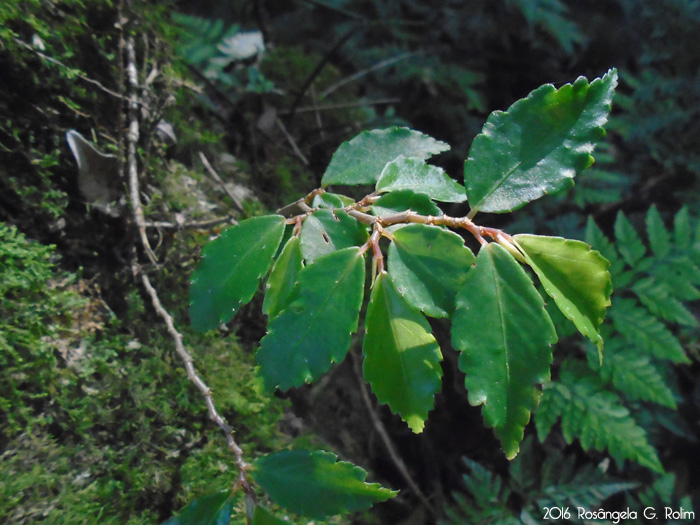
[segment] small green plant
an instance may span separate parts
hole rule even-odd
[[[401,417],[414,432],[422,431],[441,385],[441,351],[425,316],[452,321],[452,344],[459,353],[459,367],[464,373],[470,404],[481,405],[485,423],[494,429],[509,460],[517,455],[528,422],[541,397],[541,384],[549,381],[556,331],[540,294],[521,264],[531,268],[564,316],[597,347],[602,362],[601,327],[612,291],[608,260],[581,241],[533,235],[514,235],[473,222],[477,212],[507,213],[545,195],[571,187],[575,174],[593,164],[593,147],[602,137],[618,75],[614,70],[591,82],[583,77],[558,89],[551,85],[542,86],[504,112],[494,112],[474,141],[464,167],[464,187],[425,160],[450,148],[447,144],[405,127],[364,132],[339,147],[322,178],[322,187],[274,215],[251,218],[231,227],[206,246],[190,288],[190,315],[193,328],[205,332],[231,320],[242,305],[250,301],[269,272],[263,306],[270,323],[256,356],[266,388],[286,390],[318,379],[346,356],[364,304],[367,273],[371,284],[364,323],[363,374],[378,399]],[[364,482],[365,473],[325,452],[283,451],[256,460],[250,468],[254,480],[278,503],[292,512],[317,517],[366,508],[396,493]],[[213,507],[207,516],[230,516],[230,494],[222,494],[219,506],[194,502],[172,523],[192,523],[186,516]],[[328,190],[330,186],[373,185],[374,190],[358,200]],[[471,210],[465,217],[447,216],[435,203],[461,203],[468,200]],[[460,235],[450,230],[466,230],[479,242],[476,257]],[[258,524],[257,513],[251,508],[248,517]],[[366,272],[366,259],[371,257],[371,271]]]

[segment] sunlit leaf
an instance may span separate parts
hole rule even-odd
[[[441,168],[427,164],[422,159],[408,158],[401,156],[386,165],[379,178],[376,185],[376,190],[380,192],[388,192],[400,190],[409,190],[427,195],[436,201],[445,202],[464,202],[467,198],[464,187],[448,176]]]
[[[405,157],[413,157],[425,160],[434,155],[449,150],[449,145],[434,139],[420,132],[400,127],[392,127],[381,130],[364,131],[349,141],[343,143],[334,154],[322,180],[323,187],[333,184],[347,185],[374,184],[387,164],[401,155]]]
[[[599,352],[602,352],[603,340],[600,335],[599,328],[611,303],[612,283],[608,269],[609,263],[599,252],[592,250],[586,243],[562,238],[530,235],[516,235],[514,239],[523,251],[528,262],[538,276],[547,293],[555,302],[564,315],[573,322],[580,332],[598,346]]]
[[[191,278],[190,297],[190,313],[191,325],[195,330],[204,331],[218,327],[222,323],[230,321],[241,306],[251,300],[258,288],[259,283],[268,272],[284,232],[284,217],[271,215],[249,219],[227,229],[217,238],[205,246],[202,252],[202,261]]]
[[[460,351],[459,368],[466,374],[465,381],[470,404],[483,406],[482,413],[486,423],[494,429],[508,458],[512,459],[516,455],[532,410],[537,406],[541,393],[537,385],[549,381],[552,358],[551,346],[557,339],[553,325],[544,308],[544,302],[524,270],[504,248],[494,243],[481,247],[475,268],[470,271],[458,296],[452,323],[452,345]]]
[[[411,224],[393,232],[393,240],[388,249],[388,272],[398,292],[405,298],[408,303],[432,317],[448,317],[453,313],[455,296],[463,283],[469,270],[475,259],[473,253],[465,246],[462,238],[457,234],[435,226],[420,224]]]
[[[590,166],[594,160],[591,154],[595,145],[605,134],[602,126],[606,123],[614,90],[617,84],[617,72],[611,69],[605,76],[590,83],[583,77],[558,89],[550,84],[542,86],[512,105],[506,112],[496,111],[490,115],[482,131],[474,140],[464,167],[464,177],[466,190],[472,210],[499,213],[514,210],[548,193],[552,193],[571,187],[576,173]]]
[[[363,370],[365,379],[370,383],[372,391],[380,402],[388,405],[393,413],[398,413],[414,432],[418,433],[422,431],[429,412],[434,406],[434,395],[440,390],[442,371],[440,365],[442,357],[438,344],[432,334],[430,325],[419,311],[409,306],[397,292],[386,274],[380,274],[375,281],[366,315],[363,349],[364,357]]]
[[[319,257],[343,248],[362,245],[368,238],[367,230],[363,225],[343,211],[322,209],[315,212],[304,220],[301,235],[301,249],[304,260],[308,262],[312,262]]]
[[[359,249],[354,247],[340,250],[320,258],[313,264],[305,267],[298,273],[298,283],[292,293],[294,299],[282,312],[269,323],[269,333],[262,339],[257,358],[265,384],[271,391],[278,386],[282,391],[316,379],[329,370],[333,362],[342,362],[350,345],[351,335],[357,329],[360,306],[363,298],[365,270],[364,258]]]
[[[337,461],[337,457],[330,452],[320,451],[293,450],[275,453],[259,459],[254,463],[253,478],[276,503],[295,513],[315,518],[367,509],[377,502],[383,502],[398,494],[375,483],[371,484],[364,482],[368,473],[350,463]]]

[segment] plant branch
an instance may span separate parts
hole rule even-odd
[[[237,209],[241,214],[245,213],[244,209],[241,203],[235,195],[231,192],[223,181],[218,174],[211,165],[204,153],[200,151],[199,156],[202,162],[210,176],[219,184],[224,191],[229,197]]]
[[[138,85],[134,41],[133,36],[129,36],[126,42],[127,60],[126,71],[130,87],[129,104],[129,116],[130,122],[127,137],[127,154],[128,182],[132,214],[136,223],[143,248],[149,259],[153,264],[157,264],[157,258],[151,247],[147,236],[144,216],[140,198],[136,153],[139,136],[138,107],[139,109],[138,90]]]
[[[135,275],[140,274],[142,283],[150,298],[155,311],[165,323],[169,334],[174,342],[176,351],[182,361],[187,373],[188,378],[204,396],[207,409],[210,419],[216,423],[225,435],[228,448],[233,452],[236,464],[239,470],[236,487],[241,487],[248,496],[255,495],[246,477],[246,472],[250,465],[244,461],[242,450],[235,440],[232,428],[217,411],[211,390],[198,374],[193,364],[194,360],[183,344],[183,337],[175,327],[172,317],[163,306],[156,291],[147,275],[133,262],[132,269]]]
[[[409,488],[418,498],[433,518],[438,518],[436,510],[414,480],[402,458],[397,451],[384,425],[375,411],[371,400],[367,391],[367,387],[362,375],[361,366],[358,359],[350,351],[349,356],[352,362],[355,375],[358,381],[360,393],[363,401],[372,421],[373,425],[386,449],[392,462],[406,482]]]
[[[125,97],[121,94],[114,91],[106,87],[98,81],[88,77],[80,72],[79,70],[68,66],[58,60],[39,51],[26,42],[18,38],[14,38],[14,41],[21,46],[47,61],[57,65],[76,75],[76,77],[97,87],[104,92],[112,96],[123,100]]]

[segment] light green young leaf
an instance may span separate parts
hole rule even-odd
[[[442,358],[438,343],[432,335],[430,326],[422,314],[408,305],[396,291],[385,273],[381,273],[374,284],[366,314],[363,349],[364,357],[363,370],[365,379],[370,383],[372,391],[380,402],[389,406],[393,413],[398,414],[416,434],[422,432],[428,413],[434,406],[434,395],[440,390],[442,373],[440,365]]]
[[[598,329],[606,314],[607,307],[611,304],[612,284],[608,269],[609,263],[599,252],[591,250],[590,246],[580,241],[566,239],[559,237],[552,237],[529,235],[516,235],[514,239],[525,255],[527,261],[538,276],[546,292],[555,302],[563,314],[574,323],[578,330],[596,344],[602,358],[603,340]]]
[[[387,216],[409,210],[424,215],[440,216],[444,214],[437,206],[426,194],[420,193],[416,193],[410,190],[398,190],[382,195],[371,207],[372,213],[376,216]]]
[[[455,296],[466,278],[468,272],[475,259],[473,253],[464,245],[464,241],[459,235],[436,226],[417,224],[411,224],[393,232],[393,239],[388,250],[388,273],[397,290],[408,303],[431,317],[449,317],[454,309]]]
[[[366,131],[362,132],[349,141],[343,143],[334,154],[322,180],[323,187],[333,184],[348,185],[374,184],[386,165],[401,155],[425,160],[436,154],[449,150],[449,145],[434,139],[420,132],[400,127],[392,127],[387,129]]]
[[[375,503],[386,501],[398,493],[382,487],[376,483],[365,483],[367,472],[347,462],[339,462],[333,453],[321,451],[293,450],[274,453],[255,461],[253,468],[253,478],[276,503],[293,512],[318,519],[331,515],[367,509]]]
[[[295,236],[289,239],[283,249],[274,265],[267,282],[265,297],[263,303],[262,310],[268,317],[273,318],[282,310],[287,306],[291,298],[291,293],[296,283],[297,276],[303,266],[299,238]]]
[[[583,77],[558,89],[550,84],[542,86],[514,104],[505,112],[496,111],[490,115],[482,131],[474,140],[464,167],[464,180],[472,212],[480,211],[499,213],[511,211],[545,195],[571,187],[576,173],[590,166],[594,160],[591,154],[595,145],[605,134],[602,126],[606,123],[614,90],[617,84],[617,72],[611,69],[605,76],[590,83]]]
[[[222,323],[230,321],[240,307],[250,301],[256,292],[261,279],[267,274],[284,232],[284,217],[271,215],[248,219],[227,229],[217,238],[205,246],[202,252],[202,261],[191,278],[190,295],[190,313],[191,325],[195,330],[204,331],[218,327]]]
[[[206,495],[196,499],[188,504],[178,515],[169,519],[162,525],[228,525],[230,522],[233,504],[233,500],[231,490],[226,490],[215,493]]]
[[[376,184],[376,190],[380,192],[388,192],[400,190],[409,190],[427,195],[434,200],[442,202],[462,202],[467,199],[465,188],[447,175],[441,168],[427,164],[422,159],[399,157],[385,166]]]
[[[549,380],[552,360],[552,345],[557,339],[553,324],[544,308],[544,302],[524,270],[504,248],[494,243],[482,247],[477,258],[476,267],[470,271],[457,297],[457,304],[452,321],[452,341],[455,348],[460,351],[459,368],[466,374],[465,383],[471,405],[484,405],[482,413],[487,424],[495,429],[507,457],[511,459],[517,455],[531,411],[537,406],[541,393],[536,385]]]
[[[367,230],[363,225],[343,211],[322,209],[315,212],[304,220],[301,235],[301,249],[303,257],[307,264],[311,263],[321,256],[346,247],[357,246],[364,244],[368,238]]]
[[[262,339],[257,358],[266,387],[271,390],[278,388],[285,390],[313,381],[329,370],[333,362],[340,362],[344,359],[350,344],[352,333],[357,330],[360,307],[363,299],[365,270],[364,257],[356,246],[337,251],[320,258],[313,264],[305,267],[298,273],[298,283],[292,292],[293,300],[279,315],[270,321],[268,334]]]

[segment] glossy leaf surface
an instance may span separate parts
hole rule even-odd
[[[433,199],[442,202],[462,202],[467,199],[464,187],[448,176],[441,168],[430,165],[419,159],[400,156],[385,166],[376,184],[376,190],[380,192],[388,192],[400,190],[409,190],[427,195]]]
[[[407,304],[397,292],[386,274],[380,274],[374,284],[366,314],[363,350],[364,355],[363,370],[365,379],[370,383],[372,391],[380,402],[389,406],[393,413],[398,414],[416,434],[422,431],[429,412],[434,406],[434,395],[440,390],[442,371],[440,365],[442,357],[438,344],[431,332],[431,327],[421,313]]]
[[[531,411],[537,406],[541,393],[536,385],[549,381],[552,358],[551,346],[557,339],[553,325],[544,308],[544,302],[524,270],[504,248],[494,243],[481,247],[475,268],[470,271],[457,298],[457,304],[452,322],[452,345],[460,351],[459,368],[466,374],[465,383],[471,405],[484,405],[482,413],[486,423],[494,429],[508,458],[512,459],[518,452],[524,429],[530,419]]]
[[[367,509],[375,503],[385,501],[395,496],[396,492],[386,489],[375,483],[365,483],[367,472],[347,462],[339,462],[333,453],[322,451],[293,450],[275,453],[259,459],[254,464],[253,476],[255,480],[276,503],[293,512],[314,518],[321,518],[331,515]]]
[[[304,260],[309,263],[324,255],[343,248],[362,245],[368,239],[368,233],[364,226],[342,210],[318,210],[304,220],[301,235],[301,249]]]
[[[263,312],[270,318],[274,317],[287,306],[290,300],[292,290],[296,283],[297,276],[302,268],[302,258],[300,246],[300,241],[298,237],[293,237],[288,240],[274,265],[269,277],[266,287],[267,288],[262,308]]]
[[[304,268],[298,273],[298,284],[292,292],[294,299],[279,315],[270,321],[268,334],[262,339],[257,358],[266,387],[271,390],[277,387],[283,390],[298,386],[316,379],[329,370],[333,362],[342,362],[350,345],[351,335],[357,329],[360,306],[363,298],[365,270],[364,258],[358,248],[346,248],[320,258],[315,263]]]
[[[267,274],[284,233],[284,217],[271,215],[249,219],[227,229],[218,237],[205,246],[202,252],[202,261],[191,278],[190,295],[190,317],[192,327],[196,330],[203,331],[216,328],[222,323],[229,322],[241,306],[250,301],[257,290],[261,279]]]
[[[558,89],[550,84],[542,86],[512,105],[506,112],[496,111],[490,115],[482,131],[474,140],[464,167],[464,177],[466,190],[472,210],[499,213],[511,211],[545,195],[573,186],[573,178],[577,172],[589,167],[593,162],[592,152],[595,145],[605,134],[602,126],[606,123],[614,90],[617,84],[617,72],[611,69],[605,76],[590,83],[583,77]]]
[[[232,494],[230,490],[225,490],[213,494],[209,494],[196,499],[188,504],[178,515],[169,519],[162,525],[228,525],[230,522],[233,504]]]
[[[564,315],[575,324],[580,333],[589,338],[602,352],[603,340],[599,328],[611,303],[612,284],[610,275],[608,271],[609,263],[599,252],[592,250],[588,244],[578,241],[555,237],[528,235],[516,235],[514,239],[523,251],[529,264],[538,276],[546,292],[555,302]]]
[[[438,216],[444,214],[437,206],[426,194],[420,193],[416,193],[410,190],[398,190],[383,195],[371,206],[371,210],[374,215],[384,217],[405,211],[410,210],[423,215],[427,215]]]
[[[435,226],[420,224],[410,224],[393,232],[393,239],[388,250],[388,272],[397,290],[409,304],[433,317],[447,317],[453,312],[455,296],[466,278],[468,272],[475,259],[472,251],[465,247],[463,239],[457,234]]]
[[[434,139],[420,132],[401,127],[392,127],[381,130],[364,131],[349,141],[343,143],[334,154],[322,180],[323,187],[333,184],[347,185],[374,184],[379,177],[387,163],[391,162],[401,155],[405,157],[413,157],[425,160],[436,154],[449,150],[449,145]]]

